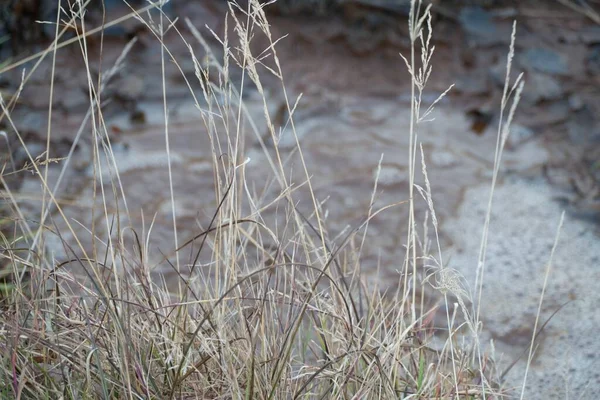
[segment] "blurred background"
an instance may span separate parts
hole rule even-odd
[[[503,158],[491,231],[489,265],[483,312],[487,334],[511,360],[529,344],[545,266],[562,208],[568,215],[543,315],[548,317],[567,302],[573,301],[554,317],[542,336],[533,379],[539,398],[552,398],[566,387],[585,390],[584,398],[600,398],[599,342],[594,339],[600,316],[597,311],[600,250],[597,237],[600,207],[600,2],[595,0],[465,1],[433,1],[432,73],[419,96],[425,109],[453,84],[427,120],[418,127],[449,265],[462,273],[470,284],[474,283],[477,252],[487,202],[513,21],[518,21],[512,79],[522,72],[526,83]],[[407,200],[407,158],[411,78],[400,55],[410,56],[407,0],[280,0],[265,7],[274,38],[286,37],[275,45],[291,103],[302,94],[293,118],[317,195],[327,213],[327,225],[333,243],[362,219],[370,206],[375,177],[380,177],[375,204],[381,206]],[[16,102],[10,104],[11,115],[33,157],[46,150],[51,81],[54,76],[51,157],[66,157],[79,130],[89,126],[84,117],[90,105],[88,80],[109,69],[129,41],[137,38],[122,67],[105,84],[103,113],[135,225],[158,215],[152,239],[156,247],[168,251],[172,234],[164,141],[163,95],[160,45],[155,35],[135,17],[112,22],[148,4],[141,1],[91,0],[85,18],[86,26],[70,26],[59,42],[105,24],[104,34],[89,35],[85,50],[77,41],[59,50],[54,73],[49,55],[35,70]],[[209,140],[203,130],[190,91],[202,97],[188,45],[173,28],[165,36],[165,44],[176,63],[169,59],[165,77],[180,234],[192,235],[200,221],[208,220],[217,203]],[[24,70],[30,72],[40,57],[28,58],[46,49],[56,35],[57,0],[8,0],[0,4],[0,90],[6,103],[18,90]],[[211,55],[193,36],[184,18],[197,28],[217,60],[226,53],[211,31],[221,38],[228,31],[232,55],[238,54],[231,16],[225,25],[226,12],[239,11],[223,0],[171,0],[164,5],[164,18],[180,18],[175,25],[201,61]],[[361,259],[365,278],[393,286],[404,252],[406,210],[402,206],[373,220]],[[231,61],[231,78],[242,92],[251,122],[241,148],[250,160],[245,173],[257,188],[273,177],[263,154],[273,149],[262,114],[263,101],[254,83]],[[92,223],[89,209],[93,199],[91,152],[85,132],[76,148],[60,194],[68,216],[86,226]],[[270,114],[280,134],[279,148],[288,155],[290,172],[300,168],[279,79],[266,68],[274,62],[269,56],[259,67]],[[4,113],[0,122],[7,141],[0,144],[6,168],[20,170],[28,159]],[[7,184],[22,194],[22,207],[35,215],[40,188],[37,178],[21,172],[7,177]],[[271,54],[266,37],[257,32],[252,42],[253,54]],[[299,208],[310,209],[309,194],[298,190]],[[70,17],[68,2],[62,1],[61,30]],[[155,10],[143,17],[158,21],[161,15]],[[428,207],[424,201],[419,210],[420,222]],[[517,365],[510,373],[517,378],[523,369]],[[58,179],[59,167],[50,170],[51,179]]]
[[[428,88],[430,97],[455,84],[448,97],[470,122],[472,134],[483,135],[497,118],[499,97],[504,83],[505,61],[513,19],[518,21],[514,74],[523,72],[528,83],[517,116],[516,141],[538,139],[551,154],[544,164],[545,173],[553,184],[567,191],[563,199],[573,215],[592,220],[597,219],[600,211],[596,186],[599,178],[598,144],[600,140],[598,92],[600,68],[600,17],[595,9],[596,1],[455,1],[433,1],[435,53],[432,63],[434,68]],[[404,0],[280,0],[266,7],[275,33],[289,36],[282,43],[281,57],[286,60],[287,84],[298,92],[304,92],[307,85],[337,92],[345,91],[356,95],[367,94],[406,97],[407,75],[398,62],[398,53],[407,51],[409,2]],[[0,54],[3,67],[43,49],[55,35],[57,0],[7,0],[0,7]],[[218,33],[223,31],[223,15],[227,10],[226,2],[217,0],[188,2],[172,0],[164,5],[167,15],[191,17],[201,30],[208,25]],[[109,21],[147,3],[138,0],[127,3],[120,0],[91,0],[87,6],[88,30]],[[153,54],[148,42],[152,40],[139,21],[130,19],[111,26],[104,32],[107,46],[115,48],[136,35],[141,39],[135,47]],[[152,80],[135,74],[133,86],[137,86],[138,92],[128,87],[115,89],[118,99],[136,112],[135,103],[147,98],[152,91]],[[21,109],[35,121],[34,111],[48,108],[40,87],[24,92]],[[67,95],[58,97],[56,101],[71,112],[79,106],[86,108],[83,91],[74,89]],[[0,74],[0,85],[8,93],[18,86],[19,68],[12,68],[12,72]],[[76,31],[74,27],[66,32],[64,38],[72,38]],[[90,46],[97,45],[100,37],[90,36]],[[64,84],[71,87],[82,84],[70,79]],[[28,131],[35,136],[37,127],[34,123]],[[36,78],[42,86],[46,77]],[[34,99],[27,99],[27,92],[32,92]],[[61,21],[70,13],[64,10]],[[136,69],[130,61],[127,68]],[[21,68],[34,65],[32,61]]]

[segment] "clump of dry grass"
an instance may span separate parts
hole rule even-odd
[[[170,169],[174,256],[166,259],[180,275],[177,290],[170,290],[164,282],[152,280],[146,238],[135,232],[125,235],[128,218],[127,202],[113,214],[105,206],[95,210],[116,233],[115,237],[95,239],[106,244],[107,252],[85,247],[77,240],[63,243],[68,259],[54,260],[45,252],[44,235],[60,235],[48,219],[49,209],[56,209],[71,229],[58,201],[60,183],[51,188],[46,174],[50,160],[30,157],[29,169],[36,174],[45,190],[37,226],[19,212],[19,201],[5,184],[5,192],[16,221],[1,242],[2,268],[15,279],[4,287],[0,333],[0,392],[2,398],[235,398],[258,399],[309,398],[499,398],[503,393],[494,382],[493,360],[484,353],[476,340],[463,340],[479,332],[478,319],[468,310],[469,296],[456,273],[444,266],[440,247],[430,253],[431,243],[418,239],[414,204],[417,191],[428,204],[434,230],[438,228],[428,179],[423,188],[416,184],[418,126],[426,120],[433,107],[422,108],[420,95],[431,71],[431,11],[414,0],[410,17],[411,53],[405,60],[413,78],[410,159],[407,253],[396,294],[387,295],[357,279],[360,263],[348,262],[358,256],[346,247],[351,240],[360,239],[374,215],[390,211],[369,209],[363,221],[337,243],[329,242],[320,205],[311,187],[311,173],[303,161],[301,144],[296,134],[293,116],[297,101],[288,97],[277,52],[277,38],[272,38],[262,5],[252,0],[246,9],[231,2],[227,21],[234,26],[235,38],[220,37],[224,58],[218,60],[197,30],[186,20],[194,36],[206,50],[207,57],[201,63],[189,45],[203,97],[198,98],[189,90],[211,139],[217,206],[209,225],[188,241],[177,236],[175,197]],[[239,67],[264,98],[264,114],[275,149],[267,149],[259,132],[254,132],[272,169],[272,186],[278,187],[278,196],[268,201],[252,193],[245,178],[244,124],[249,115],[242,100],[244,84],[234,86],[229,69]],[[279,136],[268,110],[261,74],[269,73],[278,78],[290,117],[286,124],[297,145],[295,150],[302,160],[303,186],[313,194],[311,215],[302,214],[295,206],[294,195],[296,188],[286,171],[286,155],[278,147]],[[96,170],[101,169],[101,158],[114,159],[102,111],[101,95],[105,84],[126,56],[127,48],[115,67],[95,81],[88,70],[92,150]],[[167,30],[177,30],[179,25],[161,13],[151,19],[146,13],[131,11],[155,36],[162,51],[166,153],[170,154],[164,62],[176,62],[162,40]],[[454,314],[446,313],[445,335],[432,324],[436,310],[422,308],[424,286],[435,288],[448,311],[452,300],[459,304]],[[78,1],[66,13],[72,27],[80,27],[77,43],[89,69],[83,1]],[[124,196],[117,167],[112,169],[110,183],[98,172],[98,197]],[[283,233],[261,216],[274,203],[285,209],[286,227]],[[260,55],[253,54],[251,40],[259,32],[270,44]],[[17,122],[11,119],[12,104],[1,103],[3,115],[20,139]],[[198,266],[200,252],[210,252],[209,269]],[[44,55],[56,54],[61,32],[57,24],[57,39]],[[194,248],[189,268],[182,260],[183,251]],[[85,281],[73,272],[76,268],[84,273]]]

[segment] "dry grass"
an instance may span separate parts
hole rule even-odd
[[[252,192],[246,180],[243,121],[249,116],[242,100],[244,83],[236,88],[229,75],[230,68],[241,68],[264,99],[264,115],[274,144],[280,138],[270,118],[259,69],[278,77],[290,117],[286,127],[296,139],[295,152],[303,159],[293,119],[297,99],[288,98],[277,53],[277,38],[272,38],[262,6],[253,0],[247,9],[231,3],[227,21],[234,26],[235,37],[221,37],[224,59],[217,59],[189,21],[184,21],[209,54],[200,62],[189,47],[204,98],[193,98],[211,139],[217,205],[210,223],[192,239],[177,237],[175,193],[169,168],[173,226],[173,256],[165,259],[181,276],[175,291],[169,290],[164,282],[150,280],[153,266],[147,262],[147,238],[140,232],[128,233],[134,245],[124,237],[129,218],[126,198],[115,212],[109,211],[107,197],[124,197],[117,168],[112,168],[109,182],[104,181],[102,158],[114,159],[100,103],[103,90],[128,53],[97,80],[92,77],[85,37],[97,29],[88,29],[81,10],[86,7],[81,0],[57,19],[80,28],[77,40],[88,70],[90,138],[94,159],[96,194],[104,206],[93,210],[116,235],[94,241],[106,244],[107,252],[75,242],[64,243],[68,259],[52,260],[43,244],[45,235],[59,235],[48,217],[51,209],[61,215],[68,230],[75,232],[57,200],[64,182],[51,187],[46,176],[51,159],[29,156],[29,167],[44,188],[38,224],[26,219],[19,207],[18,197],[5,185],[11,219],[6,219],[1,246],[3,276],[10,277],[3,284],[0,361],[0,398],[148,398],[345,399],[390,398],[449,399],[502,398],[504,392],[495,383],[494,364],[477,339],[480,330],[479,311],[470,309],[470,294],[463,288],[459,275],[445,266],[439,244],[417,236],[415,201],[426,201],[436,236],[438,227],[428,179],[422,188],[414,179],[418,167],[427,176],[425,163],[419,164],[419,125],[425,122],[433,106],[421,105],[420,96],[431,70],[432,41],[429,9],[415,0],[410,18],[412,50],[404,60],[412,76],[412,115],[410,127],[410,191],[403,207],[367,210],[363,222],[334,244],[329,241],[320,205],[311,187],[311,171],[302,161],[303,187],[313,193],[311,215],[299,213],[293,196],[299,185],[293,185],[286,171],[286,153],[267,149],[259,132],[255,132],[272,170],[272,185],[278,187],[279,197],[268,201]],[[348,242],[364,243],[369,220],[381,212],[407,212],[409,228],[406,257],[396,293],[388,296],[358,279],[360,264],[348,261],[359,257],[361,245],[350,251]],[[144,22],[160,44],[167,29],[177,30],[182,21],[174,23],[161,13],[151,21],[146,14],[133,11],[130,16]],[[437,330],[432,323],[435,310],[422,308],[424,289],[437,291],[446,315],[447,327]],[[497,165],[514,111],[508,102],[515,89],[519,93],[521,84],[511,85],[507,71],[507,88],[501,107],[510,111],[499,127]],[[262,214],[276,203],[286,212],[284,231],[263,221]],[[22,142],[17,123],[10,118],[17,92],[8,104],[2,101],[2,116]],[[252,54],[251,38],[259,32],[268,39],[270,46],[260,55]],[[57,39],[39,59],[57,54],[63,29],[57,24]],[[209,251],[211,268],[198,268],[198,254]],[[166,46],[161,46],[164,92],[164,63],[174,61]],[[488,216],[479,266],[483,280]],[[84,284],[66,265],[75,266],[88,277]],[[170,157],[170,134],[168,121],[165,125],[165,150]],[[191,268],[181,258],[193,249]],[[63,169],[69,167],[70,156],[60,162]],[[165,121],[169,104],[164,94]],[[49,123],[47,147],[53,130]],[[378,190],[374,181],[373,198]]]

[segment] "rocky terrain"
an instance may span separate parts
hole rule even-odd
[[[557,3],[497,1],[457,5],[450,1],[435,4],[433,73],[422,100],[428,105],[452,84],[456,86],[437,106],[432,120],[419,127],[448,265],[462,273],[474,293],[477,258],[490,187],[499,112],[512,20],[518,20],[514,75],[524,71],[526,86],[504,157],[494,203],[482,311],[486,339],[493,339],[501,366],[508,367],[530,344],[545,271],[562,209],[568,210],[541,313],[542,322],[552,317],[541,333],[525,398],[600,398],[599,344],[593,330],[600,322],[598,290],[600,250],[597,225],[600,214],[600,28],[593,18]],[[407,200],[408,127],[410,115],[410,78],[398,53],[407,51],[406,7],[398,2],[375,0],[336,1],[319,8],[300,1],[281,2],[271,13],[273,36],[289,35],[277,45],[289,97],[303,96],[293,117],[306,162],[314,177],[314,189],[324,208],[332,242],[360,221],[369,210],[377,170],[381,164],[376,202],[379,206]],[[165,146],[159,47],[153,37],[133,19],[106,31],[101,68],[95,60],[95,74],[110,67],[130,37],[139,36],[122,70],[106,85],[104,115],[127,202],[106,199],[112,210],[127,208],[132,226],[142,231],[153,218],[150,260],[157,265],[156,274],[169,276],[170,268],[160,263],[172,248],[172,229]],[[209,219],[216,203],[211,142],[180,71],[171,63],[167,68],[172,170],[180,237],[189,237]],[[66,157],[80,129],[86,133],[87,78],[80,50],[76,44],[58,52],[52,126],[53,157]],[[395,286],[404,252],[406,209],[399,205],[371,221],[362,258],[363,276],[391,290]],[[83,243],[91,247],[93,240],[86,230],[94,221],[106,238],[110,233],[90,211],[94,202],[93,178],[100,172],[91,164],[91,138],[84,132],[61,184],[61,200]],[[51,75],[50,63],[45,61],[31,78],[12,114],[34,157],[44,151]],[[262,187],[272,172],[260,142],[269,133],[262,117],[262,99],[247,79],[244,100],[248,111],[243,150],[249,160],[245,167],[246,178],[268,197],[272,188]],[[167,11],[172,15],[185,15],[210,38],[205,25],[222,34],[225,5],[218,2],[173,2]],[[268,106],[281,134],[279,147],[288,158],[290,172],[301,168],[292,135],[287,127],[282,94],[276,80],[265,78]],[[23,206],[35,220],[40,190],[39,179],[23,173],[9,183],[23,195]],[[196,73],[187,48],[172,31],[166,42],[189,82],[194,82]],[[17,89],[21,71],[0,71],[3,95]],[[504,377],[508,386],[520,386],[525,366],[523,357]],[[22,164],[25,157],[4,118],[0,123],[8,135],[15,163]],[[67,233],[49,244],[58,260],[65,255],[60,240],[74,240]],[[128,11],[117,3],[107,8],[107,22]],[[298,190],[299,209],[310,202],[309,193]],[[57,182],[62,165],[50,167],[51,182]],[[98,54],[100,42],[90,37],[90,54]],[[90,16],[91,26],[102,22],[97,14]],[[53,221],[59,229],[65,223],[55,214]],[[240,71],[233,69],[234,79],[241,83]],[[202,91],[196,80],[191,86],[198,94]],[[218,54],[218,41],[207,39]],[[255,49],[264,45],[258,37]],[[424,201],[418,214],[424,217]]]

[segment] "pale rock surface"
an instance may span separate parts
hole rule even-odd
[[[496,188],[493,206],[481,309],[486,337],[495,340],[497,355],[503,354],[504,368],[530,345],[545,273],[561,214],[561,207],[553,201],[553,192],[546,184],[534,181],[511,180]],[[597,234],[593,225],[571,218],[567,215],[564,222],[549,277],[538,328],[559,308],[564,305],[550,321],[538,339],[538,347],[529,374],[525,398],[531,399],[600,398],[600,375],[597,371],[600,364],[600,343],[597,339],[597,328],[600,323],[600,315],[597,311],[600,301],[600,294],[598,290],[600,251]],[[444,228],[455,242],[455,248],[449,265],[462,273],[473,290],[475,284],[477,260],[490,185],[482,184],[468,190],[455,218],[448,220]],[[507,387],[521,387],[525,371],[526,355],[507,375]]]

